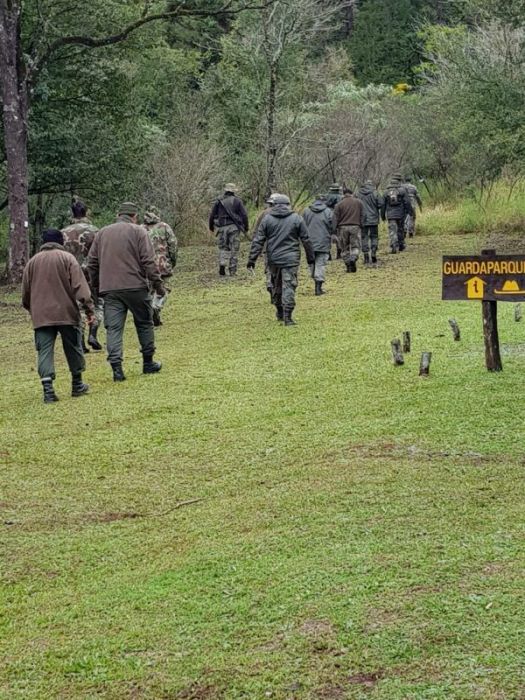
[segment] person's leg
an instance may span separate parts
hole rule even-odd
[[[314,268],[314,277],[316,289],[315,293],[319,296],[325,293],[322,286],[326,279],[326,267],[328,262],[329,254],[320,252],[322,253],[316,253],[316,256]]]
[[[379,237],[379,225],[374,225],[369,227],[370,244],[371,252],[371,260],[372,264],[377,264],[377,256]]]
[[[97,338],[99,328],[103,321],[103,302],[102,297],[100,297],[95,293],[93,293],[93,298],[95,309],[95,323],[89,327],[88,344],[94,351],[99,351],[103,349]]]
[[[104,320],[107,337],[107,345],[108,361],[112,367],[115,381],[121,381],[125,378],[122,372],[123,350],[123,334],[128,308],[121,296],[120,292],[110,292],[104,296]]]
[[[405,240],[405,234],[404,223],[403,219],[396,220],[398,232],[398,247],[400,252],[406,249]]]
[[[82,340],[81,331],[78,327],[72,326],[60,326],[58,330],[61,336],[62,344],[64,352],[72,378],[72,396],[77,397],[88,393],[89,386],[82,381],[82,373],[85,369],[85,360],[82,348]]]
[[[282,269],[282,294],[283,316],[285,325],[294,325],[295,323],[292,317],[293,310],[295,307],[295,294],[298,283],[298,267],[286,267]]]
[[[236,229],[229,234],[229,247],[230,251],[229,268],[229,272],[230,276],[235,276],[237,272],[238,264],[238,260],[240,248],[240,232]]]
[[[276,316],[277,320],[283,320],[282,287],[282,268],[270,265],[272,288],[272,302],[276,309]]]
[[[393,219],[389,219],[388,224],[389,242],[391,253],[397,253],[399,248],[398,231],[397,221]]]
[[[53,387],[53,382],[55,378],[54,355],[54,349],[57,332],[57,327],[43,327],[34,330],[35,345],[38,355],[38,371],[42,384],[44,396],[44,403],[52,403],[59,400],[55,393]]]
[[[341,256],[346,266],[348,273],[350,270],[350,235],[348,226],[343,226],[338,229],[338,233],[339,241],[341,252]]]
[[[219,259],[219,276],[225,276],[226,272],[226,266],[228,265],[229,257],[229,251],[228,247],[227,234],[225,228],[221,227],[218,231],[217,238],[218,249]]]
[[[270,295],[273,304],[273,294],[272,296],[273,288],[272,275],[269,263],[268,262],[267,256],[265,253],[265,270],[266,288]]]
[[[370,260],[370,238],[371,226],[364,226],[362,230],[362,250],[365,264],[369,264]]]
[[[143,372],[147,374],[158,372],[161,368],[161,363],[153,361],[153,356],[155,352],[155,343],[151,297],[147,289],[126,292],[126,299],[130,310],[133,316],[135,326],[143,357]]]

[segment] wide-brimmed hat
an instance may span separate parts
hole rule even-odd
[[[236,192],[238,189],[237,185],[233,183],[227,183],[224,188],[224,191],[227,192]]]

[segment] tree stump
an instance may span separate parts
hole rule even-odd
[[[453,333],[453,337],[454,341],[460,341],[461,337],[460,329],[458,324],[456,320],[454,319],[449,319],[449,324],[451,328]]]
[[[497,301],[482,301],[483,333],[484,333],[485,349],[486,366],[489,371],[495,372],[499,372],[503,370],[502,362],[500,353],[498,327],[497,310]]]
[[[411,335],[410,331],[407,331],[403,332],[403,352],[406,353],[410,353],[411,351]]]
[[[522,319],[522,310],[521,303],[520,305],[519,303],[515,305],[514,313],[514,317],[516,322],[520,322]]]
[[[419,376],[425,376],[423,377],[429,376],[431,359],[432,359],[432,352],[423,352],[421,358]]]
[[[401,341],[399,339],[395,339],[391,341],[393,361],[395,366],[400,366],[404,365],[404,359],[401,345]]]

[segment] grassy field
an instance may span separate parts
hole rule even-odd
[[[0,694],[1,698],[214,699],[521,700],[525,699],[524,410],[525,324],[514,323],[512,304],[499,305],[505,372],[495,375],[485,372],[479,304],[440,302],[440,254],[478,252],[483,242],[472,235],[417,236],[405,255],[383,256],[381,268],[345,275],[339,263],[331,262],[326,297],[316,298],[304,273],[298,295],[297,328],[285,329],[274,321],[259,266],[254,280],[243,270],[235,281],[217,279],[213,248],[185,249],[158,341],[158,356],[165,364],[160,376],[142,377],[132,326],[126,335],[126,384],[113,385],[103,354],[89,355],[86,377],[93,389],[88,397],[71,400],[64,362],[60,358],[57,406],[42,405],[29,323],[7,291],[0,305],[0,494],[1,517]],[[390,341],[408,328],[413,334],[413,352],[402,369],[391,366]],[[418,378],[419,355],[425,349],[434,353],[430,379]],[[451,315],[460,323],[463,341],[454,344],[448,325]]]

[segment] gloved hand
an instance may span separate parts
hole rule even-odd
[[[167,295],[167,291],[164,285],[160,285],[155,289],[155,293],[156,293],[158,297],[162,298]]]
[[[247,264],[247,269],[252,270],[255,268],[255,262],[249,261]]]

